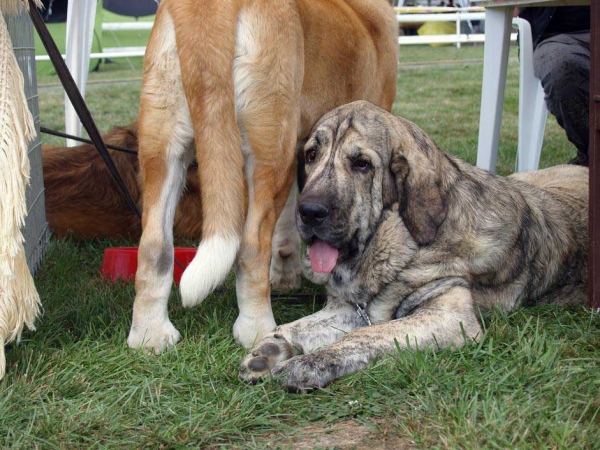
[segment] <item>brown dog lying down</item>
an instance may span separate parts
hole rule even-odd
[[[116,185],[107,167],[93,145],[86,144],[75,147],[64,147],[42,146],[46,214],[50,229],[54,235],[59,236],[70,234],[79,238],[128,236],[138,238],[141,233],[140,221],[129,207]],[[175,218],[174,233],[178,237],[200,238],[202,225],[201,206],[201,199],[196,169],[189,168],[187,174],[186,189],[181,198]],[[133,198],[141,209],[141,194],[138,179],[138,156],[113,150],[108,150]],[[138,150],[137,121],[127,126],[113,128],[104,137],[106,144],[122,147],[134,150]]]

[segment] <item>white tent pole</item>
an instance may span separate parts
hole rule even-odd
[[[67,19],[66,44],[66,63],[83,97],[85,97],[85,92],[89,67],[89,63],[93,37],[97,0],[71,0],[68,2]],[[82,125],[71,103],[65,94],[65,117],[66,133],[82,137]],[[78,141],[67,140],[67,145],[72,146],[79,145]]]

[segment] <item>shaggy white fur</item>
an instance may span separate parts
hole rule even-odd
[[[24,80],[15,58],[11,41],[3,15],[0,13],[0,181],[3,191],[0,197],[0,379],[4,377],[6,364],[4,346],[14,340],[19,341],[24,324],[30,329],[34,329],[33,322],[39,312],[40,300],[27,265],[21,230],[27,211],[25,191],[29,181],[30,166],[27,154],[28,144],[35,136],[34,121],[28,108],[24,90]],[[4,12],[18,12],[23,2],[12,0],[2,0],[0,9]]]

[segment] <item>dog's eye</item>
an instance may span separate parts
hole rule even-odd
[[[310,149],[306,151],[305,156],[305,163],[309,164],[313,162],[316,158],[316,153],[317,155],[316,149]]]
[[[352,169],[359,172],[364,173],[368,172],[372,167],[371,163],[369,161],[362,159],[357,159],[352,162]]]

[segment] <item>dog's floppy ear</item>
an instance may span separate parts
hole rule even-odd
[[[429,245],[434,241],[438,228],[446,217],[446,195],[441,186],[440,172],[441,168],[440,159],[444,157],[441,152],[424,132],[413,125],[409,126],[402,124],[397,146],[392,151],[390,163],[390,170],[395,181],[400,207],[400,214],[408,230],[416,241],[421,245]]]
[[[390,209],[394,204],[399,202],[399,198],[396,183],[396,178],[390,169],[384,176],[382,184],[382,193],[383,209]]]

